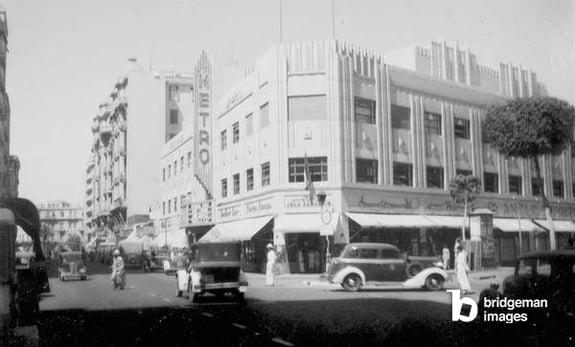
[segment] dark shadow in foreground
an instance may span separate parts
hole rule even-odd
[[[219,299],[210,300],[206,299],[202,304],[190,304],[186,306],[105,311],[91,311],[75,310],[42,312],[39,326],[41,346],[81,345],[86,346],[140,346],[157,345],[180,346],[265,346],[274,345],[273,339],[278,337],[299,346],[349,346],[372,345],[401,346],[534,346],[549,345],[562,346],[574,344],[571,329],[556,322],[534,327],[531,322],[523,324],[485,323],[478,318],[471,323],[451,322],[451,305],[418,300],[370,299],[273,302],[250,300],[244,305],[229,305]]]

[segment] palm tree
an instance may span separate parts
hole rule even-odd
[[[465,240],[465,233],[468,217],[468,207],[470,203],[472,203],[480,192],[481,186],[481,181],[477,176],[459,174],[450,181],[449,186],[450,195],[453,202],[457,204],[463,204],[464,208],[464,217],[462,227],[462,240]]]

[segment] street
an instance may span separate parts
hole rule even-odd
[[[122,291],[112,291],[107,273],[93,274],[85,281],[73,281],[61,282],[54,278],[50,278],[51,294],[44,296],[41,302],[40,344],[44,346],[79,345],[213,345],[246,346],[336,345],[340,346],[385,344],[459,345],[502,344],[505,340],[512,341],[511,326],[497,326],[483,327],[474,323],[451,322],[451,295],[445,291],[431,292],[420,290],[406,290],[399,287],[368,289],[355,293],[344,292],[340,287],[321,282],[318,276],[280,276],[274,287],[264,286],[264,276],[257,274],[248,274],[250,285],[245,304],[239,304],[231,297],[218,298],[206,295],[198,304],[192,304],[185,297],[177,298],[175,294],[175,277],[159,273],[129,272],[127,278],[128,287]],[[445,286],[455,288],[454,283],[448,282]],[[486,281],[473,283],[479,287]]]

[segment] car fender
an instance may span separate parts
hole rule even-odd
[[[332,280],[333,283],[341,284],[346,276],[352,273],[355,273],[359,275],[361,279],[362,283],[362,285],[365,285],[366,280],[365,275],[359,268],[352,266],[347,266],[339,271],[335,274]]]
[[[425,286],[425,281],[427,277],[433,274],[436,274],[442,277],[445,282],[448,278],[448,274],[443,270],[439,268],[435,267],[431,267],[423,270],[411,278],[404,282],[403,281],[403,286],[406,287],[417,288]]]

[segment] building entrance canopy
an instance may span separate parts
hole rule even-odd
[[[283,214],[276,217],[274,224],[274,231],[277,233],[322,233],[322,235],[333,235],[334,232],[338,227],[339,214],[335,213],[331,214],[325,214],[311,213],[309,214]]]
[[[421,227],[432,228],[442,227],[455,228],[460,228],[463,222],[462,217],[450,216],[433,216],[419,215],[397,214],[374,214],[352,213],[347,213],[348,217],[355,221],[363,227],[375,227],[398,228],[417,228]]]
[[[527,219],[520,219],[520,225],[518,219],[514,218],[493,218],[493,226],[498,229],[504,232],[517,232],[521,229],[521,232],[544,231],[544,230],[534,224],[531,220]]]
[[[199,239],[198,243],[218,243],[240,241],[245,241],[249,240],[269,222],[272,218],[272,216],[253,218],[218,224],[211,228],[203,237]]]

